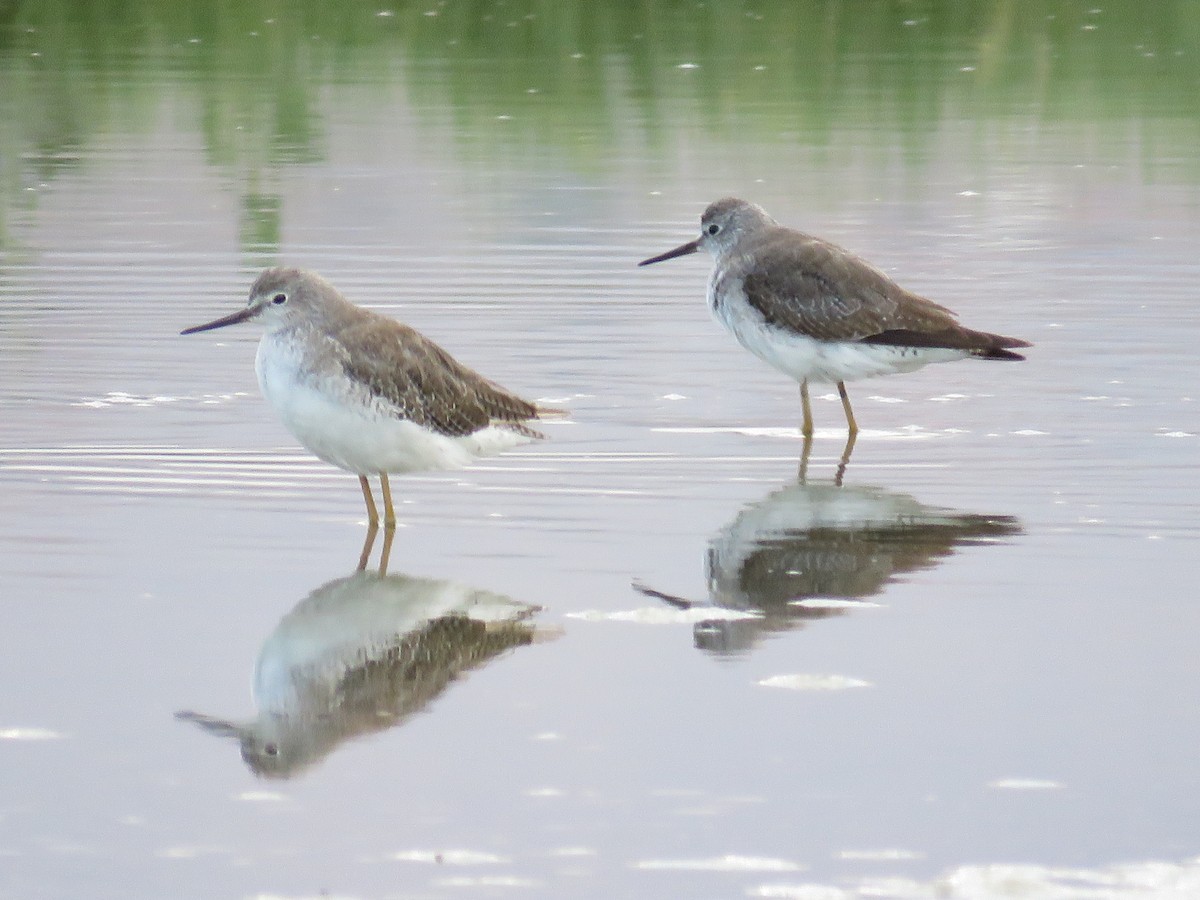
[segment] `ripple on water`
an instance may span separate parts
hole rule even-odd
[[[211,496],[232,493],[255,495],[289,494],[316,484],[344,485],[349,475],[301,450],[245,450],[137,445],[80,445],[0,449],[0,470],[19,480],[47,482],[91,492],[118,492],[135,495],[171,493],[189,496]],[[520,477],[520,484],[492,483],[485,488],[491,491],[518,491],[553,496],[655,496],[671,486],[662,479],[664,472],[684,470],[711,479],[743,481],[748,463],[794,462],[793,457],[687,455],[664,452],[513,452],[462,470],[405,475],[405,483],[460,481],[474,473],[493,472]],[[134,399],[133,404],[158,401]]]

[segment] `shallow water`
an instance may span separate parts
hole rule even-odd
[[[934,5],[917,14],[813,3],[702,7],[482,4],[279,10],[269,3],[181,21],[173,4],[147,2],[100,20],[84,5],[16,5],[1,21],[0,180],[0,685],[0,896],[892,896],[1194,896],[1200,879],[1197,552],[1200,547],[1197,259],[1200,219],[1195,8],[1169,3],[1135,13],[1062,3],[1048,19],[1015,5]],[[573,410],[542,442],[462,471],[393,479],[401,520],[384,575],[355,574],[367,532],[356,479],[304,454],[257,396],[253,327],[182,338],[177,331],[237,308],[259,268],[282,261],[320,270],[356,301],[407,321],[506,387]],[[729,192],[761,202],[778,219],[846,245],[978,327],[1032,340],[1026,364],[958,363],[849,385],[862,430],[839,487],[834,484],[845,437],[835,391],[814,390],[817,436],[800,486],[797,387],[739,349],[703,307],[708,261],[695,256],[640,270],[634,263],[692,237],[705,203]]]

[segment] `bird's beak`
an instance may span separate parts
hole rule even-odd
[[[182,336],[214,329],[243,322],[253,317],[259,312],[258,308],[248,306],[233,313],[204,324],[187,328],[180,332]]]
[[[175,718],[182,721],[191,721],[210,733],[224,737],[240,738],[243,730],[235,723],[209,716],[205,714],[188,711],[180,711],[175,713]]]
[[[697,252],[699,248],[699,240],[693,240],[662,254],[642,261],[637,264],[643,266],[664,261],[681,256],[688,255]]]

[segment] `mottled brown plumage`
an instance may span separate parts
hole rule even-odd
[[[818,238],[776,225],[763,233],[755,252],[754,266],[741,275],[746,298],[767,324],[825,341],[857,341],[870,344],[966,350],[978,356],[1018,360],[1024,358],[1003,348],[1030,346],[1022,340],[965,328],[958,323],[956,314],[945,307],[901,287],[888,276],[849,251]]]
[[[442,348],[410,327],[391,319],[371,314],[349,324],[331,336],[344,348],[355,348],[355,352],[341,353],[341,366],[346,375],[366,388],[373,396],[395,410],[397,416],[449,436],[469,435],[490,425],[506,425],[534,437],[543,436],[524,423],[539,417],[539,408],[461,364]]]

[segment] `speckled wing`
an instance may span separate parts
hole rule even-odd
[[[346,375],[367,390],[373,398],[394,410],[397,416],[449,436],[466,436],[494,424],[504,425],[532,437],[542,436],[524,423],[539,416],[537,407],[481,376],[456,360],[440,347],[413,329],[394,320],[373,318],[347,326],[338,336],[340,364]],[[353,355],[345,350],[347,345],[355,348]]]
[[[961,327],[951,310],[901,288],[889,277],[846,250],[807,235],[783,229],[756,248],[756,254],[743,275],[743,287],[749,304],[757,310],[768,324],[825,341],[855,341],[902,346],[937,347],[976,351],[992,349],[997,337]]]

